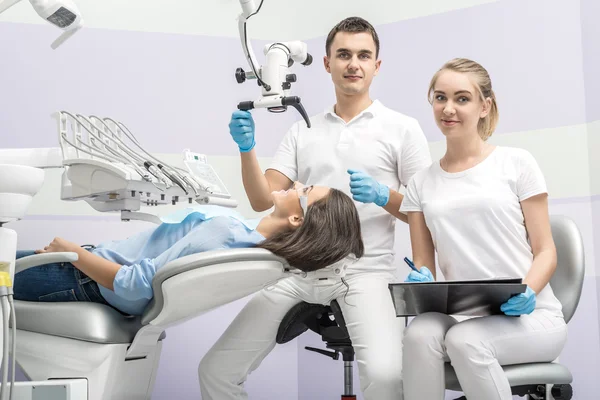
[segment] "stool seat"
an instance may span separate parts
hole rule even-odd
[[[319,334],[321,329],[319,322],[324,315],[328,315],[330,307],[319,304],[315,304],[300,302],[287,312],[279,326],[276,338],[276,343],[283,344],[288,342],[294,339],[309,329]]]
[[[276,338],[276,343],[281,344],[287,343],[305,332],[309,329],[314,332],[322,336],[322,340],[328,344],[345,345],[351,345],[351,341],[340,309],[338,304],[335,300],[328,306],[304,302],[299,303],[290,309],[280,323]]]

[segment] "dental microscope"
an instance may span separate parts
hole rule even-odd
[[[294,107],[301,115],[310,129],[310,121],[299,97],[290,95],[291,84],[297,81],[296,75],[289,71],[296,61],[305,66],[311,65],[313,59],[307,50],[307,45],[302,41],[277,42],[266,45],[263,50],[266,57],[266,64],[261,67],[257,61],[247,35],[247,21],[259,12],[264,0],[261,0],[257,7],[254,0],[239,0],[243,10],[238,19],[238,27],[244,54],[251,68],[251,71],[245,71],[241,68],[236,68],[235,77],[238,83],[242,83],[249,79],[255,79],[262,90],[262,94],[257,100],[239,102],[238,109],[247,111],[256,108],[265,108],[269,111],[275,113],[285,112],[288,106]]]

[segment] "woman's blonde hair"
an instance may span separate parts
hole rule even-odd
[[[490,112],[485,117],[480,119],[478,125],[478,132],[481,138],[485,141],[491,136],[498,122],[499,116],[498,108],[490,77],[486,69],[478,63],[469,59],[461,58],[455,58],[444,64],[434,75],[429,86],[428,93],[429,102],[433,104],[433,94],[435,84],[441,72],[445,70],[456,71],[454,72],[469,74],[474,78],[474,84],[479,91],[480,97],[483,102],[488,96],[492,100]]]

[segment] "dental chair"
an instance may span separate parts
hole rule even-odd
[[[87,302],[49,303],[15,301],[17,332],[16,360],[30,380],[41,381],[57,379],[78,379],[87,384],[87,400],[150,400],[157,371],[165,330],[217,307],[244,297],[287,277],[291,273],[286,262],[266,250],[250,248],[212,251],[188,256],[175,260],[159,270],[152,282],[154,296],[141,317],[124,315],[109,306]],[[76,253],[50,253],[20,258],[16,263],[16,272],[44,263],[76,260]],[[53,397],[41,395],[40,399],[72,397]]]
[[[575,223],[565,216],[551,216],[550,220],[553,238],[557,249],[557,268],[550,282],[555,295],[561,303],[565,321],[569,322],[575,313],[581,294],[585,272],[585,263],[582,237]],[[282,320],[277,337],[277,343],[286,343],[309,329],[321,335],[328,348],[332,348],[335,352],[306,348],[337,359],[340,351],[352,345],[338,304],[334,301],[330,306],[301,303],[292,308]],[[573,393],[571,385],[573,378],[567,367],[557,362],[542,362],[511,365],[503,366],[514,395],[523,396],[536,400],[571,400]],[[455,391],[462,391],[455,373],[450,363],[446,363],[445,370],[446,388]],[[346,391],[341,400],[356,398],[351,396],[352,384],[351,368],[349,377],[345,366],[345,389],[350,388],[350,392]]]

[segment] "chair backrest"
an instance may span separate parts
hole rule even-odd
[[[552,233],[557,252],[557,268],[550,282],[555,295],[561,303],[564,317],[567,322],[571,319],[577,307],[580,298],[585,272],[585,260],[583,242],[580,232],[573,220],[564,216],[554,215],[550,217]]]

